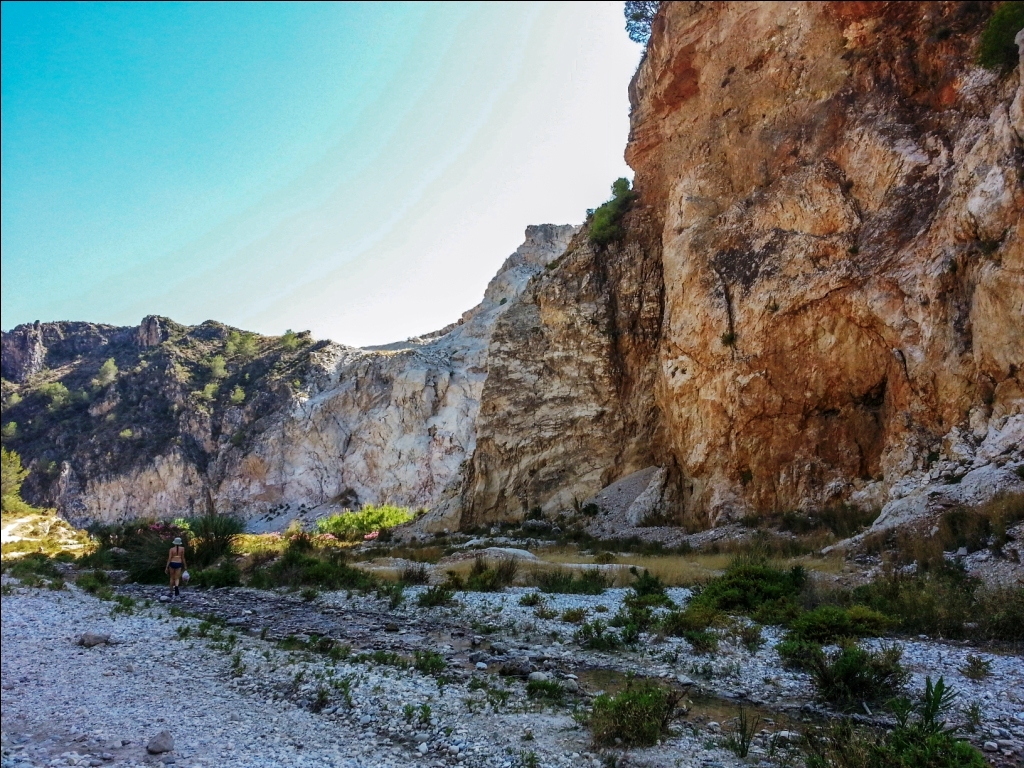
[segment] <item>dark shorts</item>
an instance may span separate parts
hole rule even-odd
[[[169,567],[171,570],[175,570],[183,568],[182,567],[182,563],[178,563],[172,562],[173,563],[169,563]]]

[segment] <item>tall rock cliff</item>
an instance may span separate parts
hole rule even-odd
[[[941,474],[958,479],[986,465],[984,486],[1012,484],[1016,478],[989,465],[1021,460],[1024,378],[1023,67],[999,75],[974,66],[975,47],[992,3],[720,3],[663,3],[644,61],[632,83],[632,130],[627,155],[645,204],[660,219],[665,302],[656,391],[665,440],[662,461],[679,467],[687,516],[709,523],[727,514],[825,505],[845,500],[882,505]]]

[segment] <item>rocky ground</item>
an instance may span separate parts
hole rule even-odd
[[[20,588],[4,576],[2,693],[3,767],[42,765],[319,766],[598,766],[607,764],[694,767],[801,764],[787,744],[819,717],[807,678],[782,667],[771,645],[779,638],[766,629],[766,645],[753,654],[728,635],[713,656],[695,656],[684,641],[671,638],[645,644],[636,652],[598,653],[581,649],[571,640],[577,625],[561,619],[565,610],[582,609],[588,619],[615,614],[627,590],[612,589],[599,596],[546,595],[537,607],[519,604],[533,588],[514,588],[494,594],[459,593],[450,607],[420,608],[415,600],[422,587],[406,589],[403,601],[394,608],[386,597],[338,592],[315,596],[241,589],[189,590],[177,603],[163,604],[161,588],[130,585],[118,589],[135,602],[130,609],[71,588],[59,591]],[[980,652],[991,664],[991,676],[977,683],[959,672],[972,647],[920,639],[905,642],[904,663],[913,673],[912,688],[922,688],[925,675],[942,676],[958,690],[961,707],[978,702],[984,723],[972,737],[996,766],[1020,765],[1024,738],[1024,664],[1021,657]],[[661,745],[627,754],[593,748],[587,729],[574,718],[598,691],[620,689],[630,674],[655,677],[682,692],[687,710]],[[724,748],[724,738],[741,706],[761,717],[763,732],[744,762]],[[562,702],[546,703],[526,696],[527,675],[559,681],[567,694]],[[426,649],[444,655],[444,668],[420,671],[410,664]],[[162,730],[173,739],[172,749],[150,755],[148,747]],[[76,645],[86,631],[110,638],[91,647]],[[668,591],[677,604],[686,602],[688,590]]]

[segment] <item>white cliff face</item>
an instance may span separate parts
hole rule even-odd
[[[529,226],[524,244],[509,257],[489,285],[481,304],[466,312],[459,324],[442,334],[363,350],[332,344],[316,353],[316,371],[288,410],[279,414],[243,453],[226,438],[212,446],[215,457],[207,473],[217,510],[237,512],[252,520],[256,528],[278,528],[297,516],[309,519],[361,504],[389,502],[403,506],[431,508],[434,516],[443,518],[456,509],[467,461],[475,449],[477,418],[487,367],[491,331],[498,317],[511,307],[533,277],[563,253],[577,228],[570,225]],[[193,467],[172,456],[124,476],[88,481],[83,489],[73,481],[62,494],[76,519],[113,520],[147,513],[162,516],[199,512],[206,505],[199,487],[203,484]]]

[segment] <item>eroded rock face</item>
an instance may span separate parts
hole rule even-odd
[[[647,56],[632,85],[632,134],[627,153],[642,201],[660,217],[666,306],[655,399],[664,420],[662,464],[678,465],[687,516],[705,522],[748,512],[819,506],[847,499],[883,501],[905,477],[924,477],[928,457],[951,459],[943,438],[961,426],[973,453],[986,437],[1019,429],[1024,355],[1024,195],[1021,167],[1020,74],[1000,77],[972,66],[972,45],[988,13],[983,4],[949,3],[668,3],[657,18]]]
[[[194,461],[178,448],[126,473],[80,478],[70,465],[63,466],[54,498],[68,517],[78,522],[201,513],[207,508],[207,489],[216,510],[238,512],[253,520],[254,527],[278,528],[296,517],[310,518],[369,502],[432,508],[432,519],[438,527],[458,526],[464,473],[476,445],[477,415],[487,370],[492,329],[505,313],[512,310],[530,281],[563,253],[577,227],[544,225],[528,228],[525,242],[506,262],[488,287],[484,300],[444,333],[364,350],[327,343],[314,351],[304,385],[286,406],[258,420],[252,440],[236,446],[232,438],[253,419],[241,408],[229,408],[222,417],[182,400],[178,430],[206,461]],[[159,318],[147,318],[132,334],[140,345],[152,346],[166,337]],[[104,400],[93,404],[94,415],[103,416]]]

